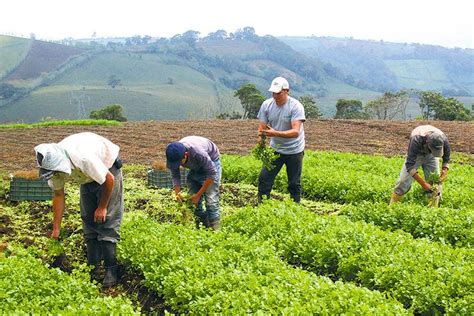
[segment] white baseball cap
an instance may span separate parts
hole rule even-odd
[[[289,84],[287,80],[285,78],[281,77],[276,77],[272,82],[270,87],[268,91],[272,92],[273,93],[278,93],[285,89],[289,89]]]

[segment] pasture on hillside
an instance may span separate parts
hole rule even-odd
[[[121,314],[259,314],[468,315],[473,313],[474,273],[474,179],[473,124],[457,122],[430,122],[447,133],[453,148],[452,163],[440,208],[428,208],[419,186],[414,186],[402,204],[389,207],[387,203],[402,164],[409,133],[413,127],[427,122],[411,121],[407,122],[311,120],[305,123],[307,145],[302,178],[304,197],[300,205],[291,202],[282,175],[277,179],[271,200],[257,206],[255,185],[261,163],[247,153],[257,142],[256,120],[238,121],[135,122],[109,126],[51,126],[0,130],[0,293],[2,314],[20,313]],[[9,202],[9,172],[35,168],[33,148],[36,144],[60,140],[68,135],[81,131],[91,131],[107,137],[120,145],[124,163],[125,212],[118,252],[122,275],[120,285],[107,290],[89,279],[79,211],[79,186],[71,183],[66,188],[66,206],[59,243],[48,238],[51,227],[51,202]],[[190,209],[175,201],[172,190],[147,187],[146,174],[154,160],[163,160],[166,143],[191,134],[206,136],[214,140],[222,152],[223,177],[221,187],[222,229],[217,232],[195,228]]]

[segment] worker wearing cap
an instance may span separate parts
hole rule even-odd
[[[53,230],[51,236],[56,239],[59,237],[62,217],[65,207],[65,180],[70,179],[81,184],[80,189],[80,211],[83,224],[83,231],[87,249],[87,256],[88,264],[93,266],[92,277],[98,278],[100,262],[103,257],[106,271],[103,284],[106,288],[117,284],[119,275],[116,254],[116,246],[120,238],[119,232],[123,211],[123,189],[121,168],[122,164],[119,157],[119,147],[103,137],[89,132],[85,132],[68,136],[58,143],[41,144],[35,147],[36,156],[40,177],[48,181],[48,185],[54,190],[53,205]]]
[[[301,197],[301,177],[305,143],[305,139],[303,123],[306,119],[303,105],[296,99],[289,95],[289,83],[284,77],[276,77],[272,82],[268,91],[272,92],[272,97],[264,101],[261,106],[257,118],[260,120],[258,128],[258,132],[259,136],[264,135],[270,138],[270,146],[278,153],[278,158],[273,162],[274,168],[269,170],[263,166],[259,175],[258,190],[258,198],[260,202],[265,195],[269,199],[274,181],[282,166],[286,165],[288,181],[288,190],[292,199],[299,204]]]
[[[431,186],[427,181],[431,173],[439,174],[439,162],[437,157],[442,157],[442,169],[439,182],[443,182],[447,177],[449,166],[451,149],[449,142],[445,134],[437,128],[430,125],[423,125],[415,128],[410,135],[407,157],[400,173],[400,176],[391,197],[390,204],[400,201],[402,196],[408,192],[414,179],[418,182],[427,193],[431,193]],[[417,170],[421,165],[424,175],[424,180],[419,174]]]
[[[197,227],[203,226],[208,227],[215,231],[220,227],[219,189],[222,171],[221,166],[219,149],[213,142],[206,138],[198,136],[187,136],[178,141],[170,143],[166,148],[167,167],[171,170],[173,186],[178,201],[182,202],[183,198],[181,192],[180,166],[191,169],[187,177],[189,186],[190,198],[196,207],[194,212],[196,216],[196,223]],[[206,209],[203,209],[203,197],[204,197]]]

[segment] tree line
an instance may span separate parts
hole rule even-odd
[[[397,92],[386,92],[380,97],[370,101],[364,106],[360,100],[350,99],[338,99],[336,105],[336,113],[333,118],[336,119],[392,120],[398,118],[406,119],[406,108],[409,102],[410,97],[418,97],[418,103],[421,111],[421,115],[424,120],[466,121],[470,121],[474,120],[473,112],[464,107],[463,103],[456,99],[451,97],[444,97],[441,93],[433,91],[412,91],[402,90]],[[243,112],[221,113],[217,115],[216,119],[256,119],[261,105],[266,98],[254,83],[245,83],[234,94],[240,101],[242,106]],[[90,119],[101,119],[121,121],[127,121],[127,119],[123,114],[123,107],[116,103],[90,113]],[[323,116],[315,100],[315,98],[309,95],[303,95],[298,98],[305,110],[306,118],[320,118]],[[472,107],[474,110],[474,103]]]
[[[463,103],[452,97],[444,97],[441,93],[434,91],[401,90],[396,92],[386,92],[380,97],[370,101],[364,106],[360,100],[350,99],[339,99],[336,104],[336,110],[335,119],[365,119],[392,120],[398,118],[406,119],[406,109],[411,97],[418,98],[418,102],[421,112],[422,118],[426,120],[443,120],[450,121],[454,120],[465,121],[470,121],[474,119],[473,113],[463,105]],[[239,89],[235,91],[234,96],[239,98],[243,108],[243,113],[240,117],[237,115],[222,115],[218,118],[233,118],[252,119],[256,118],[260,107],[266,97],[257,89],[255,84],[247,83],[242,85]],[[313,97],[309,95],[304,95],[298,98],[304,107],[307,118],[321,118],[322,114]]]

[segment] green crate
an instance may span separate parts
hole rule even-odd
[[[48,185],[47,181],[42,180],[38,179],[36,180],[32,180],[20,178],[10,177],[10,193],[9,197],[11,201],[46,201],[52,199],[53,191]]]
[[[173,188],[171,172],[168,170],[156,170],[150,169],[152,170],[148,170],[147,174],[148,186],[154,187],[165,188]],[[180,168],[181,176],[181,187],[187,187],[187,178],[188,172],[186,169]]]

